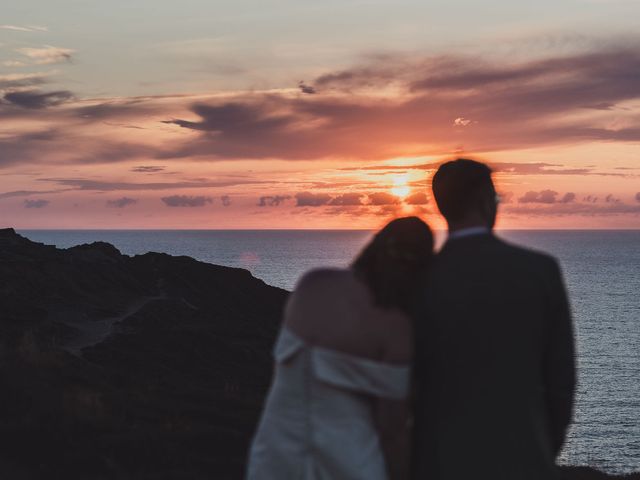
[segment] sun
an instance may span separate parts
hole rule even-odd
[[[411,190],[408,184],[406,175],[399,177],[395,177],[393,182],[393,186],[390,188],[390,192],[397,197],[404,198],[408,196]]]

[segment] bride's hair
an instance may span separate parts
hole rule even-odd
[[[380,230],[356,258],[351,266],[355,273],[369,288],[377,305],[384,308],[397,308],[406,312],[410,311],[418,288],[422,283],[425,272],[433,257],[433,235],[428,225],[417,217],[406,217],[393,220]]]

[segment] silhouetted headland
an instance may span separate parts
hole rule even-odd
[[[103,241],[62,250],[28,240],[11,229],[1,229],[0,238],[0,477],[16,479],[63,478],[103,479],[118,478],[155,479],[242,478],[247,450],[271,376],[271,353],[287,292],[256,279],[247,270],[211,265],[190,258],[154,253],[129,257]],[[566,480],[640,479],[639,473],[625,477],[609,476],[584,467],[564,467]]]

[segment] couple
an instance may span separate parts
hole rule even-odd
[[[249,456],[248,480],[316,479],[545,480],[557,479],[555,462],[570,422],[575,379],[573,331],[567,298],[558,264],[551,257],[507,244],[492,234],[498,202],[489,167],[473,160],[460,159],[442,165],[432,179],[433,196],[450,229],[446,245],[434,256],[432,234],[428,226],[416,217],[394,219],[373,238],[348,270],[316,270],[303,277],[288,302],[284,322],[275,350],[275,376]]]

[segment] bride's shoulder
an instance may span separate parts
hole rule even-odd
[[[353,281],[353,274],[350,270],[335,268],[318,268],[309,271],[302,276],[296,284],[295,291],[300,292],[321,287],[340,286]]]

